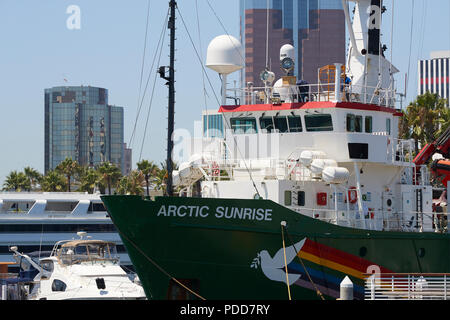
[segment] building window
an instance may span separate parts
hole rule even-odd
[[[231,126],[234,133],[239,134],[250,134],[257,133],[256,121],[255,118],[232,118],[231,121]]]
[[[306,129],[308,132],[329,131],[333,131],[332,118],[330,114],[318,114],[314,115],[306,115],[305,117],[305,121]]]
[[[292,204],[292,194],[290,190],[286,190],[284,193],[284,204],[287,206],[291,206]]]

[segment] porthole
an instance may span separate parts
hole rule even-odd
[[[366,256],[367,252],[367,248],[365,247],[361,247],[359,250],[359,256],[362,257]]]
[[[393,200],[389,199],[387,201],[387,205],[389,208],[392,204],[392,201]]]
[[[418,251],[418,255],[421,259],[422,258],[425,256],[425,250],[424,248],[420,248]]]

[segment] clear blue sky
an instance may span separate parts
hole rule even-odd
[[[0,0],[0,185],[11,170],[21,170],[26,166],[31,166],[42,172],[44,168],[44,88],[62,85],[87,85],[103,87],[109,89],[109,103],[125,107],[125,142],[129,143],[137,112],[139,83],[142,59],[148,0],[117,1],[107,0]],[[441,50],[450,50],[450,0],[415,0],[414,26],[411,56],[411,74],[407,103],[413,99],[417,91],[417,59],[429,58],[430,51]],[[200,119],[201,112],[205,108],[201,69],[182,22],[179,18],[177,22],[176,101],[176,128],[193,129],[193,122]],[[155,68],[150,68],[168,6],[168,0],[150,0],[150,21],[144,75],[144,84],[151,71],[150,84],[137,126],[137,132],[133,145],[133,162],[138,161]],[[167,89],[162,80],[157,79],[153,104],[142,157],[159,163],[165,159],[167,110]],[[178,0],[178,5],[195,43],[205,59],[207,44],[216,36],[225,32],[205,0],[198,0],[201,42],[198,35],[195,0]],[[395,12],[393,62],[401,71],[399,82],[399,91],[403,91],[403,76],[408,71],[412,0],[394,0]],[[209,0],[228,32],[239,38],[239,0]],[[70,15],[65,12],[70,5],[78,5],[81,11],[81,29],[69,30],[65,24]],[[387,0],[384,4],[388,9],[384,22],[384,42],[390,48],[390,29],[392,0]],[[206,84],[208,94],[207,107],[214,110],[218,107],[210,87]],[[216,94],[220,96],[220,83],[217,75],[208,70],[208,74],[213,83]],[[163,53],[161,65],[168,65],[168,50]],[[168,49],[166,35],[165,49]]]

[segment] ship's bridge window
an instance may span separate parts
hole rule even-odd
[[[288,129],[287,120],[285,116],[276,116],[278,117],[274,117],[274,122],[276,131],[280,133],[284,133],[288,132]]]
[[[73,246],[63,247],[61,253],[60,257],[64,264],[68,264],[79,263],[85,261],[104,260],[108,260],[114,262],[118,261],[117,251],[116,246],[111,243],[84,243]]]
[[[347,131],[350,132],[362,132],[362,116],[351,114],[347,114],[346,120],[347,124]]]
[[[305,115],[305,118],[306,130],[310,132],[327,131],[333,131],[332,118],[330,114],[315,114],[313,115]]]
[[[301,119],[299,116],[279,116],[275,117],[260,117],[260,124],[262,132],[267,133],[271,133],[275,131],[280,133],[295,132],[302,132],[302,128]]]
[[[250,134],[257,133],[256,120],[255,118],[233,118],[230,120],[233,133],[240,134]]]
[[[260,120],[260,126],[263,133],[270,133],[274,131],[273,117],[261,117]]]
[[[302,132],[302,127],[301,118],[298,116],[288,116],[289,133],[290,132]]]

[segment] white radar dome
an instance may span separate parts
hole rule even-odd
[[[207,50],[206,66],[211,69],[221,74],[229,74],[234,72],[243,68],[244,62],[241,43],[235,38],[231,36],[227,35],[221,35],[213,39],[210,43]]]
[[[278,79],[273,86],[273,92],[280,95],[280,99],[283,101],[285,101],[289,99],[289,92],[290,94],[289,86],[285,85],[283,85],[283,79]]]
[[[286,44],[282,46],[280,50],[280,61],[287,57],[292,58],[290,59],[295,60],[295,49],[292,45],[288,44]]]

